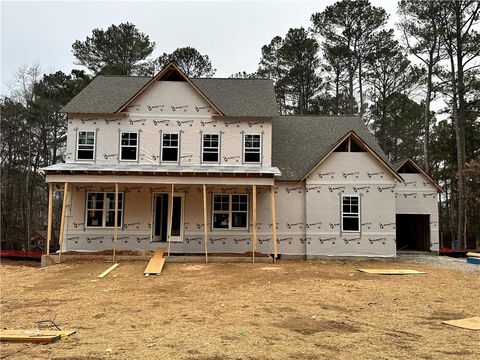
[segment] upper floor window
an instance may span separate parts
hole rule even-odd
[[[358,195],[342,195],[342,231],[349,232],[356,232],[360,231],[360,201]]]
[[[261,134],[245,134],[244,137],[244,155],[243,153],[245,163],[261,163]]]
[[[202,162],[219,162],[219,134],[203,134],[202,139]]]
[[[248,229],[248,195],[244,194],[224,195],[226,194],[213,194],[213,205],[212,218],[213,229]]]
[[[113,227],[115,224],[115,192],[89,192],[87,195],[86,218],[86,227]],[[118,193],[118,207],[117,226],[121,227],[122,222],[123,204],[123,193]]]
[[[121,132],[120,160],[135,161],[138,159],[138,132]]]
[[[163,133],[162,136],[161,162],[178,162],[179,158],[179,133]]]
[[[94,131],[78,131],[77,138],[77,160],[94,160],[95,152],[95,141],[96,135]]]

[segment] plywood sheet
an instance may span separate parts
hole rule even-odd
[[[47,343],[51,343],[59,340],[64,337],[68,337],[76,332],[73,330],[58,331],[54,330],[0,330],[0,341],[17,342]]]
[[[473,330],[480,330],[480,316],[476,316],[478,317],[474,317],[468,318],[455,320],[443,321],[444,324],[461,328]]]
[[[371,274],[390,275],[398,275],[417,274],[425,274],[425,272],[409,269],[357,269],[358,271],[367,273]]]
[[[156,274],[160,274],[163,268],[165,262],[165,258],[163,258],[164,250],[163,246],[159,248],[157,248],[153,256],[150,260],[144,272],[145,275]]]

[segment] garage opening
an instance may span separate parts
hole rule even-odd
[[[430,214],[396,214],[396,228],[397,250],[413,250],[430,251]]]

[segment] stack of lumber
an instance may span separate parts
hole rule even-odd
[[[163,257],[164,253],[164,247],[160,247],[155,250],[155,252],[153,256],[150,260],[144,272],[145,277],[146,276],[153,275],[160,275],[162,271],[165,262],[165,258]]]
[[[476,264],[480,265],[480,253],[470,252],[468,252],[467,255],[467,263]]]
[[[17,342],[45,343],[52,343],[69,336],[76,332],[72,330],[57,331],[59,330],[0,330],[0,341]]]

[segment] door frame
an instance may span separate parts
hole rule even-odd
[[[168,195],[167,200],[168,198],[167,214],[167,227],[169,223],[170,225],[171,217],[170,200],[171,192],[162,191],[164,192],[152,192],[151,205],[152,203],[151,214],[151,238],[150,242],[162,242],[164,241],[155,241],[155,223],[156,201],[156,197],[159,195]],[[181,198],[181,209],[180,232],[179,236],[172,237],[170,233],[169,233],[171,229],[167,229],[167,238],[164,242],[169,242],[169,237],[171,242],[183,242],[184,233],[185,215],[185,194],[178,192],[174,192],[172,196]]]

